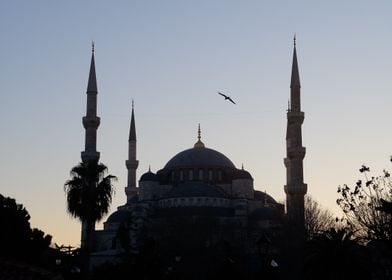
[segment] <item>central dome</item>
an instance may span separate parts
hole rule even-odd
[[[190,149],[185,150],[179,153],[172,158],[167,163],[164,168],[167,169],[174,169],[180,167],[224,167],[235,168],[235,167],[231,160],[221,153],[215,150],[207,148],[203,146],[199,146],[195,145],[195,147]]]

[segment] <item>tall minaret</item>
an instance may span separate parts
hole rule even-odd
[[[131,118],[129,138],[128,143],[129,143],[128,152],[128,160],[125,161],[128,172],[128,176],[127,185],[125,188],[125,192],[127,197],[127,203],[133,197],[137,194],[136,179],[136,170],[138,166],[138,160],[136,160],[136,131],[135,126],[134,107],[134,103],[132,100],[132,107]]]
[[[303,262],[303,253],[305,236],[304,217],[304,197],[307,191],[307,186],[304,182],[303,177],[303,161],[306,151],[302,144],[302,138],[301,127],[304,120],[304,114],[301,110],[300,89],[300,82],[297,59],[296,48],[296,39],[294,36],[294,47],[290,88],[291,88],[289,107],[287,113],[287,124],[286,143],[287,155],[284,161],[286,168],[286,174],[287,182],[284,188],[286,194],[287,216],[289,235],[289,246],[288,250],[290,253],[289,259],[291,279],[301,279],[301,270]]]
[[[100,123],[100,119],[97,115],[97,93],[98,95],[97,87],[95,67],[94,50],[94,42],[92,45],[92,54],[90,68],[87,90],[87,104],[86,115],[83,119],[83,125],[85,129],[85,150],[81,152],[81,157],[83,162],[95,161],[99,161],[100,153],[96,150],[97,134],[97,129]]]

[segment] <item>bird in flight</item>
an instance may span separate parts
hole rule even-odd
[[[224,97],[226,101],[227,100],[228,100],[234,104],[236,104],[230,97],[218,91],[218,94]]]

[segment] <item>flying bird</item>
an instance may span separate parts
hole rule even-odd
[[[234,104],[236,104],[230,97],[218,91],[218,94],[224,97],[226,101],[227,100],[228,100]]]

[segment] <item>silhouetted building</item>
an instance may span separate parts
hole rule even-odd
[[[304,197],[307,188],[303,181],[303,167],[302,162],[305,155],[305,149],[302,145],[301,127],[304,117],[300,104],[300,86],[295,43],[294,41],[290,103],[287,114],[287,155],[284,161],[287,171],[287,183],[284,188],[287,198],[287,211],[286,215],[283,206],[266,193],[255,189],[252,175],[243,168],[237,168],[230,159],[222,153],[208,147],[203,143],[199,124],[197,140],[193,147],[182,151],[172,157],[163,168],[154,173],[150,170],[141,176],[137,185],[136,172],[138,165],[136,151],[137,145],[134,106],[132,101],[128,158],[125,163],[128,171],[127,187],[125,187],[126,203],[109,216],[104,225],[104,229],[95,231],[95,247],[92,254],[92,263],[98,264],[108,260],[116,261],[126,252],[138,255],[147,241],[154,243],[162,262],[169,268],[176,264],[182,263],[183,272],[192,270],[186,263],[198,264],[198,277],[205,277],[201,274],[215,271],[217,275],[223,275],[220,270],[227,272],[233,270],[232,275],[239,271],[255,275],[261,271],[273,270],[280,261],[285,262],[281,255],[287,248],[290,253],[286,261],[297,265],[301,263],[303,248],[304,220]],[[99,124],[99,119],[96,115],[97,91],[93,52],[87,94],[87,115],[82,119],[86,130],[86,148],[82,155],[82,160],[92,157],[98,160],[99,154],[96,150],[96,130]],[[286,220],[290,234],[285,236]],[[164,142],[159,143],[164,146]]]

